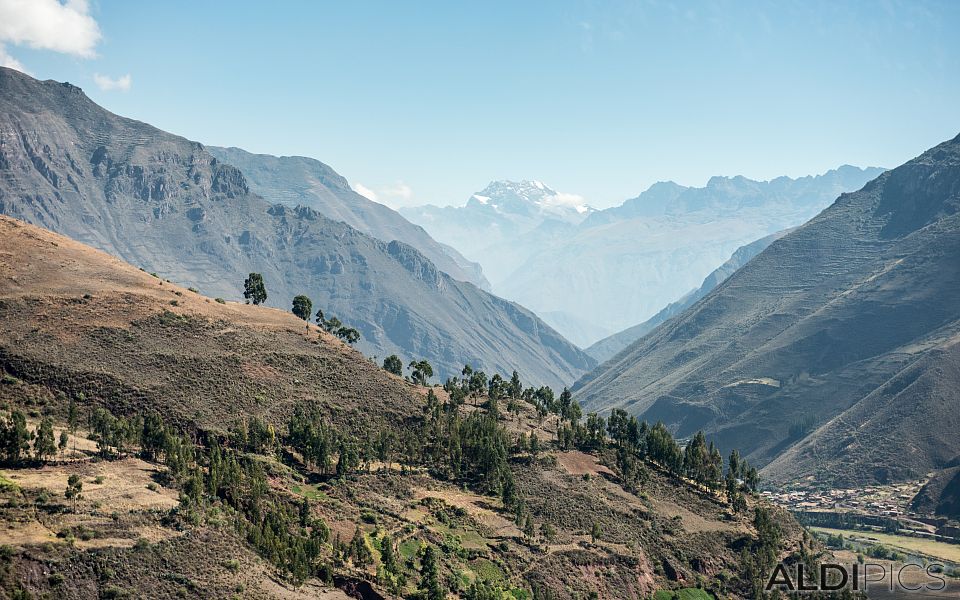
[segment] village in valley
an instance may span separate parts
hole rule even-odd
[[[869,486],[861,488],[839,489],[816,489],[812,488],[778,491],[764,491],[762,494],[771,501],[793,512],[826,511],[852,513],[876,517],[907,518],[921,515],[914,515],[910,508],[911,502],[925,482],[921,481],[885,486]]]

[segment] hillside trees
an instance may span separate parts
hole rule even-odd
[[[390,373],[398,376],[402,376],[403,368],[403,364],[401,359],[397,355],[393,354],[385,358],[383,362],[383,369]]]
[[[78,474],[71,474],[68,479],[67,486],[64,495],[66,499],[72,501],[74,512],[76,512],[77,501],[82,498],[82,490],[83,486],[81,478]]]
[[[30,447],[29,443],[32,438],[32,433],[27,429],[26,416],[21,410],[15,410],[5,416],[0,417],[0,451],[5,462],[10,463],[18,463]]]
[[[312,311],[312,302],[308,296],[300,294],[294,297],[292,304],[292,313],[302,320],[307,321],[310,319]]]
[[[436,549],[431,545],[426,545],[421,554],[421,574],[419,586],[420,597],[424,600],[445,600],[447,596],[446,592],[441,584],[437,554]]]
[[[131,443],[138,442],[141,428],[122,417],[116,417],[105,408],[97,408],[90,415],[90,430],[92,435],[97,442],[98,449],[101,455],[106,458],[123,455]]]
[[[360,337],[359,331],[351,327],[345,326],[337,317],[333,316],[326,318],[322,309],[319,308],[315,316],[317,324],[323,329],[329,333],[333,334],[347,342],[348,344],[352,344],[358,341]]]
[[[244,282],[244,291],[243,295],[249,304],[251,302],[255,305],[259,305],[266,301],[267,297],[267,293],[262,275],[258,273],[251,272]]]
[[[410,379],[415,383],[426,386],[428,385],[428,381],[433,375],[433,370],[431,365],[427,360],[423,359],[419,361],[411,361],[408,366],[411,371]]]
[[[44,417],[37,427],[34,437],[34,454],[37,460],[41,462],[45,462],[56,454],[57,448],[53,427],[53,420],[49,417]]]

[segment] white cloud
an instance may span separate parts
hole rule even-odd
[[[557,206],[574,207],[581,206],[586,204],[585,198],[581,195],[561,192],[558,192],[553,196],[545,198],[545,204],[550,205]]]
[[[107,76],[96,73],[93,77],[96,84],[101,90],[106,91],[119,90],[124,92],[129,90],[132,83],[132,79],[130,74],[127,74],[118,78],[111,78]]]
[[[369,188],[358,182],[353,184],[353,189],[359,194],[373,201],[378,201],[378,196],[376,192]]]
[[[393,186],[386,187],[381,189],[380,192],[383,196],[405,200],[409,200],[413,195],[413,191],[408,185],[401,181],[397,181]]]
[[[4,45],[9,44],[56,52],[88,58],[96,56],[95,50],[102,37],[98,24],[90,14],[88,2],[84,0],[0,0],[0,64],[23,70],[23,65],[6,52]]]
[[[25,73],[29,73],[23,65],[16,59],[8,54],[2,44],[0,44],[0,66],[6,67],[18,70]]]
[[[409,205],[414,195],[412,188],[402,181],[398,181],[393,184],[383,186],[379,186],[375,189],[364,185],[358,182],[352,184],[353,190],[365,197],[371,200],[385,205],[395,209]]]

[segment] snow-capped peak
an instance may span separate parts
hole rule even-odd
[[[516,181],[503,180],[492,182],[479,192],[470,197],[468,204],[487,211],[491,210],[503,214],[523,215],[528,217],[547,216],[564,220],[578,221],[594,210],[585,202],[584,198],[578,195],[555,191],[539,180],[530,180]]]

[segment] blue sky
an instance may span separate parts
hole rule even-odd
[[[702,186],[711,175],[742,174],[756,179],[817,173],[842,164],[895,166],[960,131],[960,2],[653,2],[517,1],[505,2],[160,2],[23,0],[0,0],[0,61],[15,62],[36,77],[71,81],[108,109],[207,144],[239,146],[254,152],[307,155],[323,161],[388,204],[460,204],[492,179],[539,179],[558,190],[581,195],[596,207],[618,204],[661,179]],[[57,18],[57,10],[71,11],[70,18]]]

